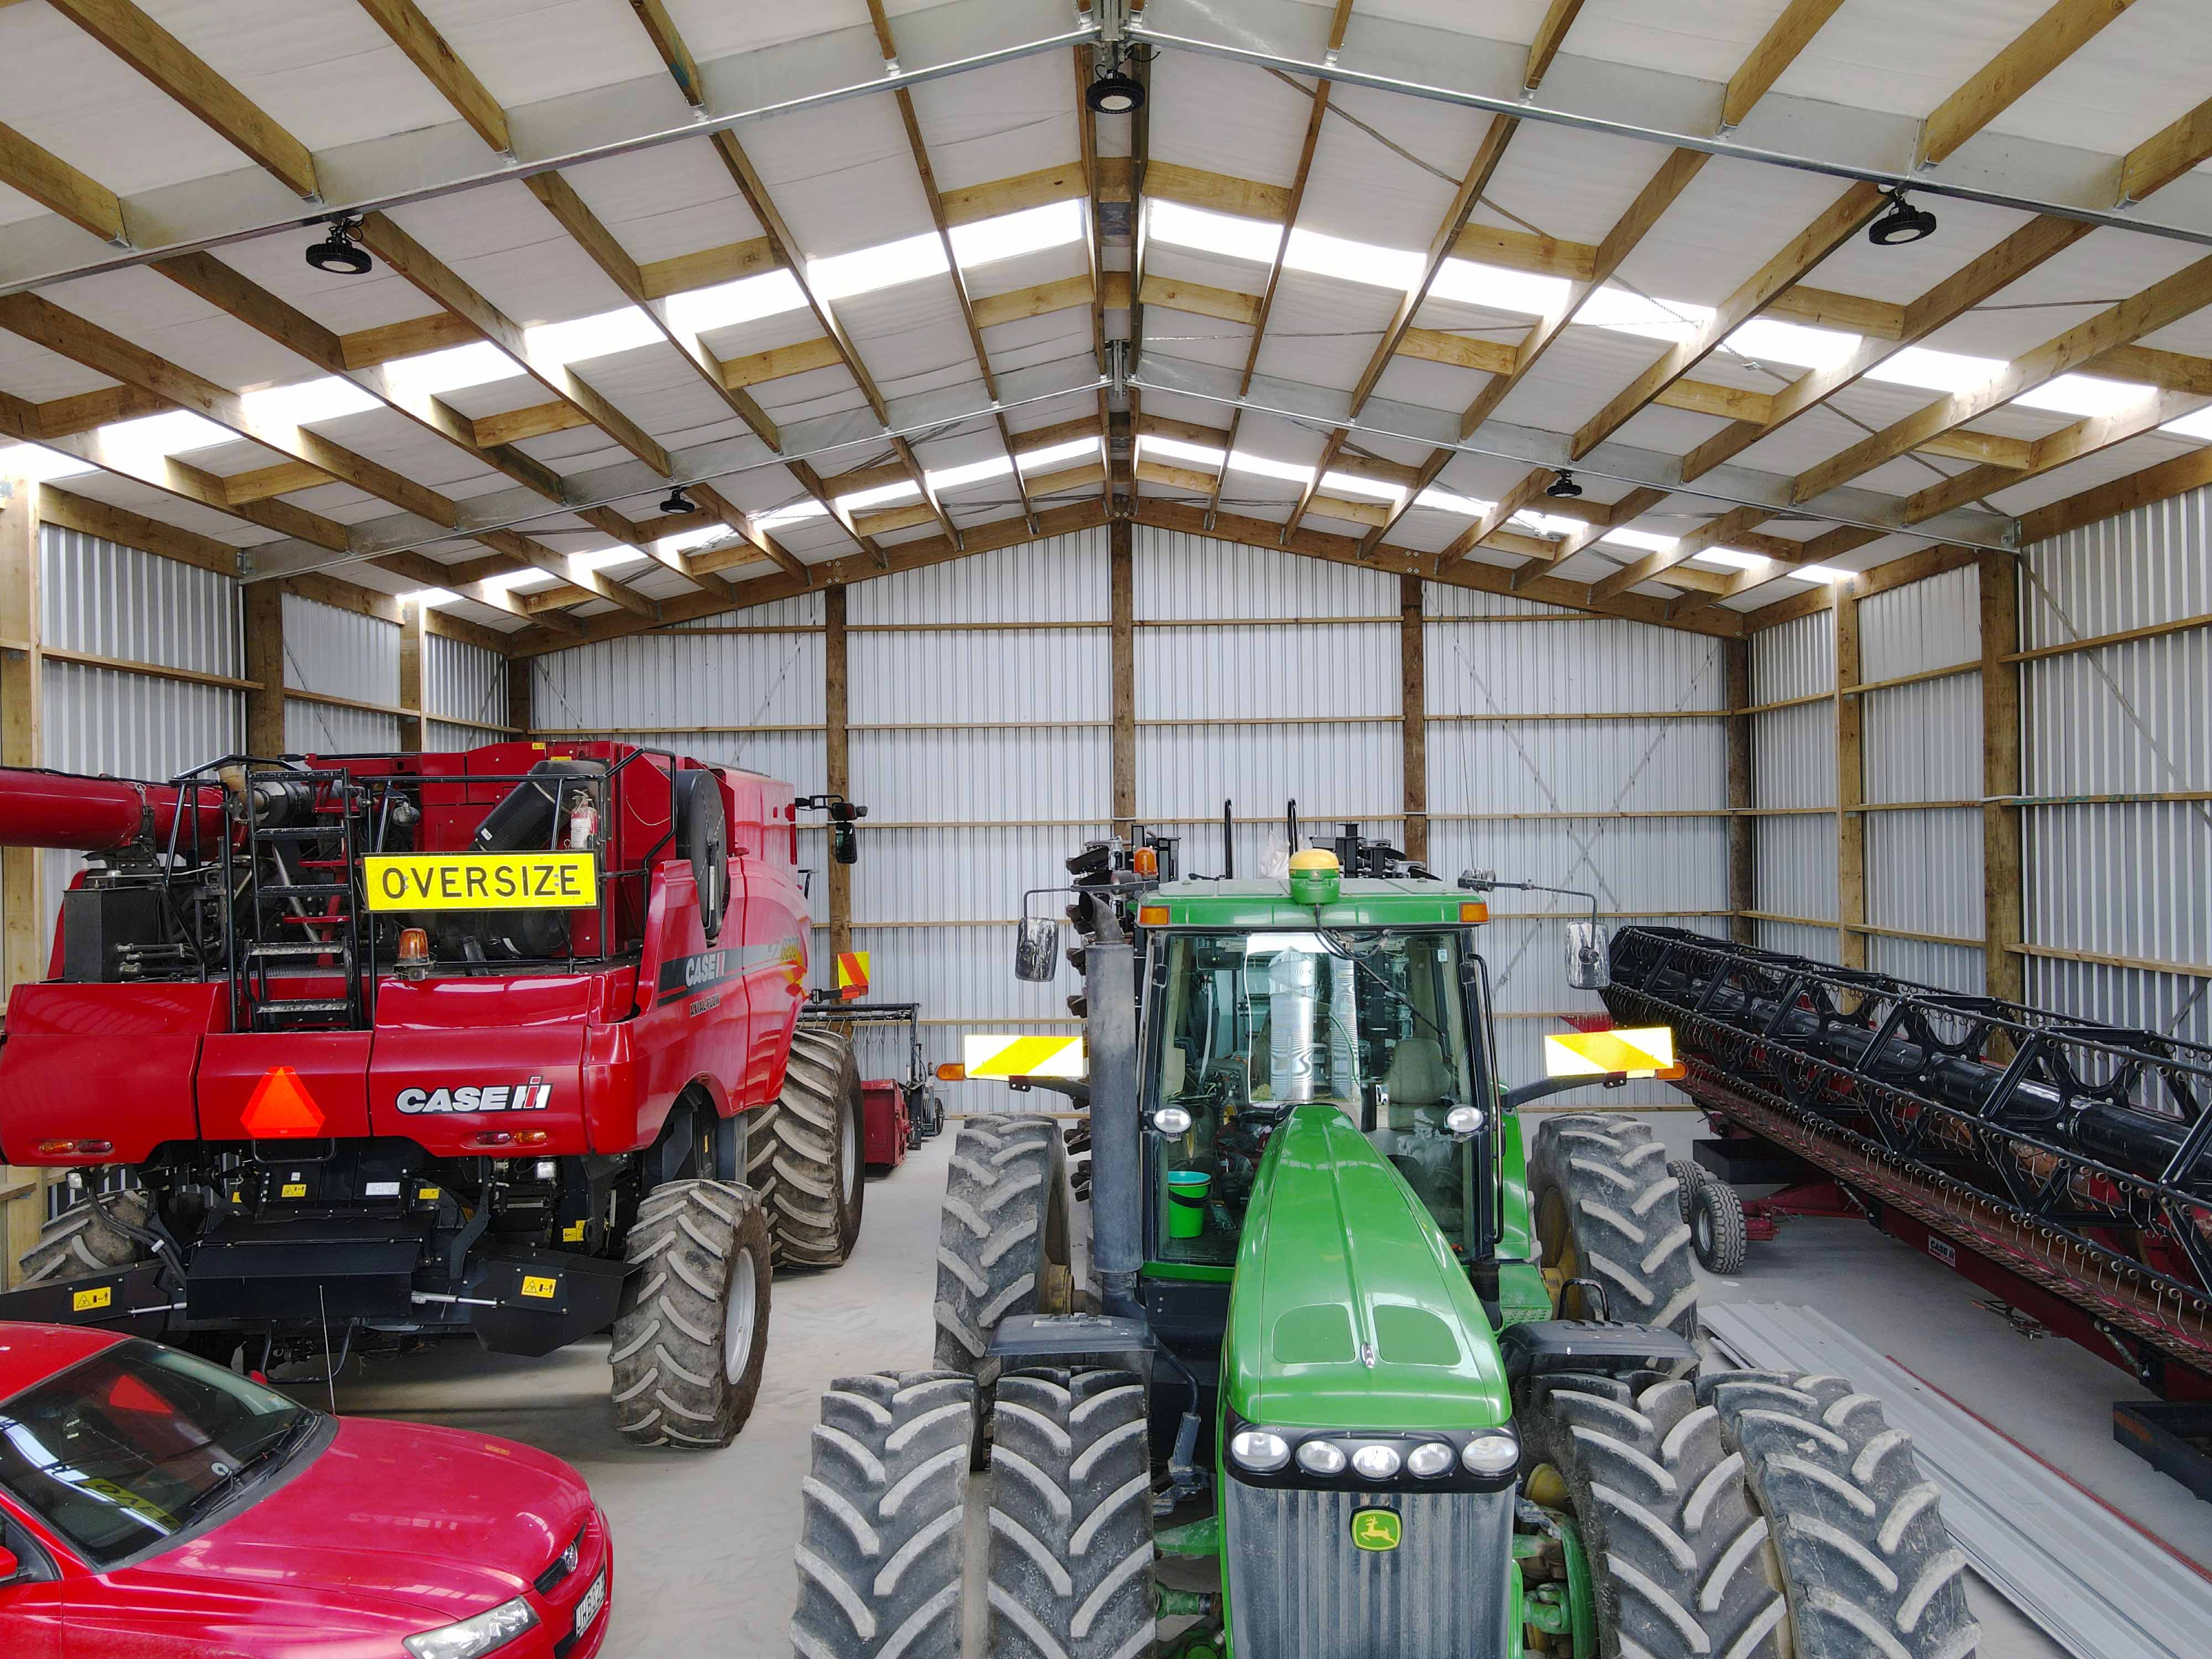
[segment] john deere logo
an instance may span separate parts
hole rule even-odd
[[[1354,1513],[1352,1522],[1352,1536],[1355,1546],[1361,1550],[1374,1552],[1393,1551],[1399,1547],[1401,1535],[1401,1522],[1399,1514],[1391,1509],[1362,1509]]]

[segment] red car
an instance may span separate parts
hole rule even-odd
[[[338,1417],[313,1410],[260,1383],[160,1344],[82,1328],[0,1323],[0,1655],[29,1659],[591,1659],[604,1641],[613,1560],[607,1526],[581,1477],[563,1461],[514,1443],[445,1428]]]

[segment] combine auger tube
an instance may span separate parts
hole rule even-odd
[[[2212,1395],[2212,1048],[1663,927],[1625,928],[1613,940],[1607,1011],[1623,1024],[1672,1024],[1687,1073],[1682,1086],[1711,1113],[1791,1152],[1833,1176],[1884,1230],[1913,1235],[1894,1212],[1925,1230],[1932,1253],[1979,1278],[1960,1249],[2068,1304],[2067,1332],[2165,1395]]]

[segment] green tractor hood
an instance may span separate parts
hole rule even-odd
[[[1250,1423],[1375,1431],[1480,1429],[1504,1424],[1511,1414],[1509,1389],[1490,1322],[1443,1236],[1405,1181],[1335,1104],[1298,1104],[1273,1133],[1245,1219],[1223,1354],[1223,1403]]]

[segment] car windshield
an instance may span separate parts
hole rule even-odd
[[[1415,1188],[1449,1238],[1462,1240],[1468,1217],[1468,1154],[1443,1124],[1449,1108],[1477,1100],[1462,975],[1464,946],[1455,929],[1399,932],[1176,933],[1165,936],[1166,980],[1153,1042],[1158,1103],[1183,1106],[1194,1117],[1191,1132],[1168,1143],[1160,1186],[1163,1260],[1220,1264],[1233,1261],[1243,1200],[1279,1108],[1305,1101],[1331,1101],[1343,1109]]]
[[[186,1354],[131,1339],[0,1402],[0,1485],[100,1568],[120,1562],[183,1530],[282,1466],[318,1415],[272,1389]]]

